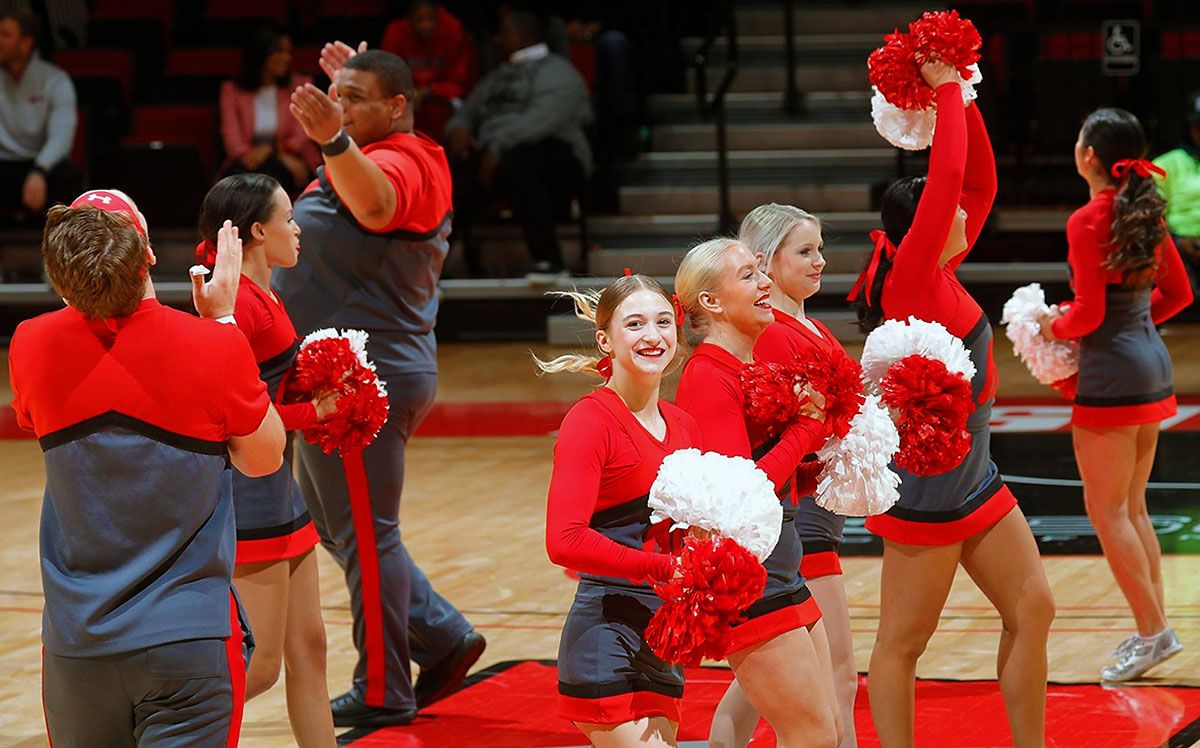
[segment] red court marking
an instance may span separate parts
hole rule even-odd
[[[354,748],[428,748],[455,745],[486,745],[490,748],[585,745],[583,735],[556,715],[556,673],[553,665],[525,661],[492,676],[424,710],[410,726],[382,729],[348,743]],[[1200,716],[1200,689],[1173,687],[1134,687],[1106,689],[1096,685],[1051,685],[1047,703],[1047,748],[1156,748],[1167,743],[1173,735]],[[965,682],[919,681],[917,685],[916,745],[985,748],[1011,744],[999,689],[994,681]],[[726,668],[689,668],[681,713],[680,742],[705,740],[715,707],[732,677]],[[861,678],[855,719],[861,748],[875,748],[880,745],[870,720],[865,678]],[[762,722],[750,745],[756,748],[775,747],[773,731]]]
[[[437,402],[416,431],[416,436],[437,437],[454,437],[545,436],[556,432],[564,416],[574,403],[567,401],[514,401],[510,402]],[[1011,430],[1010,419],[1033,420],[1020,430],[1048,432],[1067,430],[1070,404],[1065,400],[1050,398],[1016,398],[998,400],[995,418],[997,431]],[[33,434],[20,428],[16,422],[15,413],[6,405],[0,407],[0,439],[34,439]],[[1200,431],[1200,413],[1182,419],[1166,428],[1172,431]],[[1200,396],[1177,397],[1180,405],[1200,405]],[[1013,406],[1020,407],[1018,411],[1004,411]]]

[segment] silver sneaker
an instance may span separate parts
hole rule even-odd
[[[1119,644],[1113,651],[1110,656],[1113,658],[1120,658],[1134,646],[1140,639],[1139,635],[1135,632]]]
[[[1152,639],[1144,640],[1139,637],[1124,652],[1115,664],[1102,669],[1102,680],[1113,682],[1122,682],[1138,679],[1148,671],[1181,651],[1183,647],[1172,629],[1168,628]]]

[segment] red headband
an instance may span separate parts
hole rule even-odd
[[[676,293],[672,293],[671,298],[676,318],[676,323],[677,327],[682,328],[684,324],[686,313]]]
[[[874,243],[874,247],[871,258],[867,267],[858,277],[853,287],[847,297],[848,301],[855,302],[862,293],[868,306],[870,306],[870,290],[873,286],[879,265],[881,254],[885,254],[888,259],[894,259],[897,249],[890,241],[884,231],[880,230],[870,232],[870,237]]]
[[[127,214],[132,219],[134,227],[145,238],[146,232],[141,223],[136,209],[122,196],[109,190],[98,189],[85,192],[74,200],[69,207],[74,208],[88,206],[109,212],[119,212]]]
[[[1118,179],[1125,179],[1131,170],[1142,178],[1149,178],[1152,172],[1153,173],[1163,177],[1167,177],[1166,171],[1160,167],[1145,159],[1123,159],[1114,163],[1111,169],[1112,176]]]

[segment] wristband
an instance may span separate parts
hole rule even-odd
[[[339,129],[338,134],[328,142],[320,144],[320,149],[323,154],[327,156],[336,156],[345,152],[349,147],[353,141],[344,129]]]
[[[31,174],[36,173],[44,177],[48,176],[47,175],[47,170],[39,165],[35,164],[31,166],[28,173]]]
[[[216,322],[224,324],[231,324],[236,325],[236,320],[234,315],[230,314],[214,319]]]

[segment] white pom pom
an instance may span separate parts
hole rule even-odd
[[[900,439],[895,425],[875,395],[868,395],[858,414],[852,419],[850,430],[843,439],[830,438],[816,455],[824,466],[819,477],[815,500],[818,505],[836,514],[847,516],[867,516],[887,512],[899,498],[898,487],[901,479],[888,465],[900,446]]]
[[[960,84],[962,91],[964,105],[976,99],[978,95],[974,86],[982,81],[982,75],[977,62],[968,67],[972,74],[965,80],[960,77]]]
[[[374,364],[368,361],[366,352],[369,335],[365,331],[354,329],[343,329],[342,336],[346,338],[351,349],[356,355],[361,363],[372,371],[376,370]]]
[[[871,101],[871,115],[877,131],[890,145],[906,150],[916,151],[928,148],[932,143],[936,114],[935,109],[905,110],[890,104],[877,88],[872,87],[874,92]]]
[[[879,384],[886,375],[888,368],[901,359],[914,354],[938,360],[945,364],[948,370],[961,375],[969,382],[975,376],[976,368],[961,340],[952,335],[940,324],[909,317],[908,320],[888,320],[871,332],[866,339],[861,360],[864,377],[877,393]]]
[[[1049,385],[1077,374],[1079,349],[1078,341],[1048,341],[1040,333],[1039,318],[1051,310],[1045,303],[1044,293],[1039,283],[1033,283],[1017,289],[1004,306],[1001,321],[1006,327],[1005,334],[1012,343],[1016,354],[1025,364],[1033,376],[1042,384]]]
[[[333,328],[323,328],[314,331],[306,336],[301,343],[302,348],[313,342],[324,339],[339,337],[338,331]]]
[[[763,562],[773,551],[781,532],[782,506],[767,475],[749,459],[725,456],[713,452],[701,453],[697,448],[675,451],[665,458],[650,491],[648,505],[652,511],[651,522],[672,521],[672,529],[690,527],[701,528],[732,539]]]
[[[917,151],[931,147],[936,125],[936,107],[932,106],[918,110],[903,110],[889,103],[880,91],[873,86],[873,95],[871,101],[871,115],[877,131],[890,145],[906,150]],[[972,74],[966,79],[959,78],[964,105],[976,99],[978,95],[975,86],[983,80],[977,63],[968,67]]]

